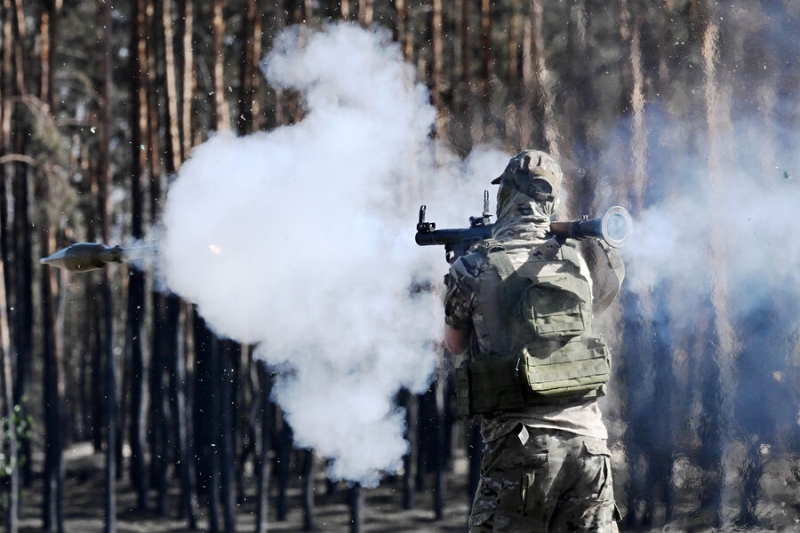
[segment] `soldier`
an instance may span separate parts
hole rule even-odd
[[[610,376],[610,354],[603,339],[592,331],[593,316],[606,308],[617,295],[625,272],[617,251],[598,240],[597,266],[590,271],[574,241],[556,239],[549,230],[550,220],[557,207],[563,173],[557,162],[545,152],[528,149],[512,158],[503,174],[491,183],[499,185],[493,237],[479,245],[476,250],[454,261],[445,280],[445,345],[455,355],[466,353],[466,359],[456,371],[459,414],[467,416],[479,414],[484,445],[480,479],[469,521],[469,532],[617,532],[618,510],[615,506],[606,429],[597,403]]]

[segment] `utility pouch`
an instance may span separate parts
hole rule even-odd
[[[582,284],[578,279],[561,274],[554,276],[535,279],[524,295],[522,301],[522,314],[526,322],[531,325],[538,336],[545,339],[566,339],[581,335],[586,331],[589,320],[589,310],[586,301],[582,295]]]
[[[520,378],[520,359],[517,355],[509,356],[493,355],[478,361],[464,361],[456,371],[457,414],[462,417],[523,407],[526,403]]]
[[[527,389],[530,393],[529,404],[560,398],[568,399],[573,398],[594,396],[599,388],[609,381],[611,372],[611,354],[602,337],[590,337],[573,340],[556,349],[550,344],[543,346],[536,342],[526,345],[523,349],[522,363],[523,367],[521,371]]]

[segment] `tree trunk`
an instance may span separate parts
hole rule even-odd
[[[175,416],[177,456],[181,482],[181,516],[187,518],[190,530],[197,530],[198,512],[195,458],[192,448],[192,431],[189,414],[192,410],[191,394],[189,394],[190,379],[188,375],[186,361],[189,356],[186,339],[191,329],[191,314],[187,309],[188,305],[184,304],[176,297],[172,296],[167,299],[166,303],[168,315],[177,314],[179,318],[176,338],[179,343],[179,347],[171,352],[170,392],[171,402]]]
[[[193,41],[194,25],[194,7],[193,0],[179,0],[184,21],[183,44],[182,96],[181,129],[180,147],[181,151],[181,158],[178,163],[186,158],[194,142],[192,123],[192,104],[196,86],[194,71],[194,45]],[[168,55],[167,61],[171,60]],[[179,120],[176,115],[175,121]],[[179,147],[175,146],[174,151]]]
[[[543,7],[541,0],[531,0],[532,48],[534,74],[538,93],[538,105],[543,110],[542,135],[543,149],[559,160],[560,154],[558,127],[555,115],[555,101],[552,91],[552,76],[547,66],[544,30]]]
[[[194,442],[194,453],[197,458],[197,471],[200,487],[208,502],[209,516],[209,531],[219,532],[220,505],[219,412],[219,364],[216,359],[219,353],[218,342],[195,307],[193,317],[195,356],[195,370],[194,381],[195,399],[193,412]]]
[[[280,413],[280,428],[278,432],[278,437],[276,453],[278,494],[276,500],[276,517],[278,521],[285,521],[288,510],[288,489],[293,436],[292,429],[286,421],[281,411]]]
[[[703,445],[706,450],[707,467],[714,472],[713,481],[706,487],[708,496],[704,503],[714,512],[714,528],[724,525],[723,509],[726,472],[723,459],[728,439],[727,428],[723,422],[729,413],[729,392],[732,381],[731,372],[735,355],[738,351],[736,334],[729,319],[729,291],[726,266],[729,260],[725,243],[724,224],[714,220],[719,214],[712,210],[710,214],[708,242],[708,262],[710,269],[710,300],[713,311],[713,331],[710,336],[717,342],[710,342],[703,357],[709,361],[713,361],[716,367],[710,369],[710,375],[719,380],[719,387],[705,398],[704,404],[707,411],[717,423],[705,437]],[[708,136],[707,154],[709,193],[713,199],[726,186],[722,181],[726,168],[724,163],[729,155],[725,151],[725,145],[731,140],[727,136],[729,114],[717,81],[718,46],[720,37],[715,4],[709,0],[704,0],[703,5],[706,14],[702,48],[704,83],[704,95]]]
[[[7,426],[4,433],[0,431],[7,443],[10,460],[15,461],[18,456],[17,428],[14,407],[13,383],[10,353],[11,348],[10,344],[6,294],[6,284],[2,281],[5,277],[5,261],[0,257],[0,373],[0,384],[4,408],[3,415],[7,421]],[[19,496],[20,492],[20,478],[18,465],[13,465],[8,480],[8,498],[6,506],[6,521],[8,533],[19,533],[20,506]],[[1,174],[0,178],[5,179]]]
[[[110,271],[110,266],[106,265],[102,270],[102,343],[99,347],[105,361],[104,376],[105,384],[106,432],[105,508],[104,533],[116,533],[117,528],[116,505],[116,482],[118,465],[116,460],[117,438],[117,392],[116,363],[113,347],[113,316]],[[99,17],[100,27],[104,28],[102,36],[99,64],[100,82],[98,115],[100,120],[101,143],[99,153],[97,196],[102,242],[108,243],[110,235],[110,203],[109,199],[111,183],[110,154],[109,155],[112,123],[112,48],[111,35],[112,29],[111,6],[104,2],[100,4]]]
[[[137,508],[144,511],[148,505],[148,484],[145,454],[146,446],[145,437],[147,430],[147,371],[145,351],[146,332],[144,323],[145,313],[145,275],[139,268],[132,268],[129,274],[128,315],[128,341],[130,348],[131,391],[129,441],[131,449],[129,472],[131,481],[137,496]],[[146,18],[148,0],[136,0],[133,4],[132,18],[134,26],[131,36],[131,131],[132,162],[131,179],[131,236],[139,242],[144,238],[144,201],[143,176],[147,167],[147,152],[142,148],[149,137],[148,126],[148,104],[146,70],[148,62]]]
[[[359,6],[358,13],[358,20],[361,25],[365,27],[369,27],[373,21],[374,11],[373,0],[359,0],[358,5]],[[310,8],[306,11],[310,13]]]
[[[0,366],[4,409],[1,414],[9,421],[5,430],[0,429],[0,436],[8,446],[9,460],[12,466],[7,481],[7,492],[8,496],[4,517],[9,533],[19,532],[21,478],[19,465],[20,455],[15,409],[17,395],[14,386],[12,353],[8,312],[10,305],[8,295],[13,286],[14,281],[7,267],[9,258],[12,257],[13,235],[9,235],[9,225],[7,173],[11,166],[3,163],[0,167],[0,215],[0,286],[0,346]],[[10,0],[3,0],[1,16],[3,42],[2,65],[0,72],[0,152],[12,153],[12,96],[15,92],[12,81],[13,73],[13,62],[11,54],[13,39],[13,16]]]
[[[259,77],[258,66],[261,56],[261,19],[256,0],[245,0],[245,10],[242,21],[240,38],[241,46],[240,76],[239,83],[239,107],[236,117],[237,130],[240,135],[244,135],[256,129],[255,120],[260,114],[260,102],[256,99],[256,95]]]
[[[350,516],[350,533],[361,533],[363,530],[363,518],[364,496],[361,485],[358,483],[353,483],[349,490]]]
[[[440,373],[433,385],[433,397],[435,414],[432,426],[432,452],[434,481],[432,486],[433,498],[433,509],[436,520],[441,520],[444,515],[444,506],[446,483],[446,457],[448,444],[445,438],[445,378]]]
[[[171,10],[171,2],[167,0],[162,0],[161,25],[163,32],[165,71],[167,113],[167,151],[166,164],[168,173],[177,171],[188,152],[181,143],[181,122],[179,116],[179,105],[182,100],[178,93],[176,60],[177,56],[175,52],[173,26],[173,18]],[[193,70],[193,50],[191,32],[193,28],[192,19],[192,0],[182,0],[184,9],[180,12],[184,15],[185,30],[189,35],[184,35],[183,50],[184,55],[185,69]],[[190,105],[192,95],[190,91],[194,88],[193,81],[184,87],[183,100],[184,106]],[[188,121],[189,125],[184,127],[183,136],[188,137],[191,130],[191,109],[184,109],[184,120]],[[185,77],[183,82],[187,84]]]
[[[57,324],[59,291],[59,286],[54,269],[47,267],[43,267],[41,283],[43,312],[44,377],[43,392],[46,433],[45,462],[44,470],[43,527],[49,533],[62,533],[64,529],[62,506],[62,495],[64,479],[61,406],[63,405],[63,387],[61,365],[63,357]],[[55,228],[46,223],[41,226],[48,229],[42,232],[43,256],[48,256],[55,251]],[[41,188],[38,196],[46,205],[49,195],[45,188]]]
[[[214,94],[214,123],[217,131],[228,131],[231,129],[230,122],[230,111],[226,98],[224,65],[225,65],[224,49],[222,45],[225,35],[225,20],[223,14],[225,0],[213,0],[212,35],[213,80]]]
[[[218,428],[220,491],[225,529],[225,533],[235,533],[235,524],[236,502],[235,469],[236,422],[233,385],[234,381],[232,361],[239,356],[239,345],[231,340],[219,341],[220,348],[217,356],[219,393],[215,401],[218,411]]]
[[[256,362],[260,388],[258,402],[260,406],[261,414],[259,425],[257,457],[257,486],[256,493],[257,511],[255,533],[266,533],[268,529],[269,490],[271,477],[272,465],[270,454],[273,444],[275,418],[274,405],[270,398],[272,387],[272,378],[266,363],[259,358]]]
[[[309,532],[315,530],[314,519],[314,470],[313,470],[315,454],[313,449],[306,449],[304,453],[302,478],[303,482],[302,498],[303,504],[303,530]]]
[[[398,399],[398,405],[404,408],[406,415],[406,422],[404,432],[404,438],[409,444],[409,451],[403,456],[403,474],[402,479],[403,491],[402,508],[406,510],[412,509],[415,505],[416,501],[416,495],[413,472],[417,453],[417,445],[418,441],[414,433],[418,428],[415,405],[415,396],[409,390],[404,388],[399,392]]]
[[[442,0],[432,0],[431,30],[432,34],[433,62],[431,74],[431,99],[437,113],[436,124],[436,134],[440,139],[446,136],[444,119],[445,113],[444,105],[442,100],[443,84],[442,75],[444,58],[443,56],[444,42],[443,29]]]

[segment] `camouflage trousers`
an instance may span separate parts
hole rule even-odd
[[[486,445],[482,461],[480,482],[476,493],[469,522],[469,533],[503,532],[516,533],[618,532],[616,522],[619,517],[614,501],[609,451],[605,440],[582,436],[561,431],[529,428],[521,424],[513,432]]]

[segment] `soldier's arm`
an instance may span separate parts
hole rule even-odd
[[[449,352],[455,355],[464,353],[469,346],[470,332],[472,321],[471,311],[472,307],[472,294],[465,284],[465,267],[461,257],[452,264],[449,274],[445,278],[446,292],[444,301],[445,313],[445,346]]]
[[[467,350],[469,343],[469,331],[456,329],[448,325],[445,325],[445,345],[448,351],[455,355],[459,355],[463,353]]]

